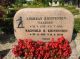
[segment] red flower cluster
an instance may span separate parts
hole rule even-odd
[[[62,58],[66,59],[70,56],[71,52],[71,48],[68,41],[63,37],[62,37],[58,38],[57,42],[55,42],[53,38],[52,38],[50,42],[37,41],[37,42],[30,40],[32,39],[27,39],[23,40],[19,39],[18,44],[17,46],[16,44],[12,50],[13,54],[16,56],[22,56],[26,58],[33,59],[33,58],[42,59],[62,59]]]

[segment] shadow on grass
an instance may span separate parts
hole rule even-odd
[[[2,44],[9,43],[7,42],[11,43],[15,42],[15,38],[14,34],[0,34],[0,43]]]
[[[72,40],[76,40],[75,39],[77,35],[77,32],[75,28],[74,27],[72,38]]]
[[[3,59],[3,57],[7,55],[7,53],[11,50],[9,49],[1,51],[0,50],[0,55],[1,59]]]

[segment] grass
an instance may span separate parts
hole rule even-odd
[[[65,6],[60,6],[67,9],[71,12],[72,12],[73,15],[78,15],[79,14],[79,10],[75,8],[77,7],[72,5],[69,5]]]
[[[80,32],[80,18],[75,18],[75,22],[74,27],[76,30],[76,31]]]

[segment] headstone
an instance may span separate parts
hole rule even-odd
[[[18,11],[15,15],[14,20],[14,29],[15,37],[18,39],[23,39],[28,38],[29,39],[33,39],[34,41],[41,40],[45,42],[49,42],[51,38],[54,38],[55,40],[60,37],[63,36],[70,42],[72,37],[73,29],[74,22],[74,18],[72,14],[72,13],[67,10],[63,8],[24,8],[26,9],[22,9]]]

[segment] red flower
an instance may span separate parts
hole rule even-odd
[[[58,56],[56,59],[60,59]]]
[[[55,59],[52,57],[50,58],[48,59]]]
[[[51,42],[54,42],[54,38],[51,38]]]
[[[63,56],[68,57],[71,55],[67,52],[69,51],[65,51],[63,54]]]
[[[40,45],[44,45],[44,42],[43,41],[39,41],[38,39],[37,44]]]
[[[65,39],[63,36],[59,38],[58,39],[58,43],[62,43]]]
[[[32,46],[30,52],[34,52],[35,48],[33,47]]]
[[[41,59],[41,55],[39,53],[38,58],[39,59]]]
[[[49,53],[45,53],[44,59],[49,59],[47,58],[51,55]]]
[[[23,53],[22,52],[19,46],[17,45],[16,44],[15,48],[12,49],[12,52],[16,55],[14,56],[19,56]]]
[[[28,57],[29,55],[26,51],[25,53],[25,57]]]
[[[58,55],[62,55],[62,50],[59,50],[58,53]]]
[[[13,54],[16,56],[22,56],[26,58],[32,59],[36,57],[36,58],[40,59],[44,58],[45,59],[55,59],[68,58],[70,55],[72,51],[71,52],[71,48],[69,44],[68,39],[67,41],[64,37],[60,37],[56,43],[54,40],[54,38],[52,38],[50,42],[37,41],[37,42],[31,40],[33,39],[27,39],[23,40],[19,39],[18,41],[18,45],[15,45],[13,49],[12,50]]]
[[[59,44],[57,42],[53,42],[55,43],[53,44],[55,48],[58,48]]]

